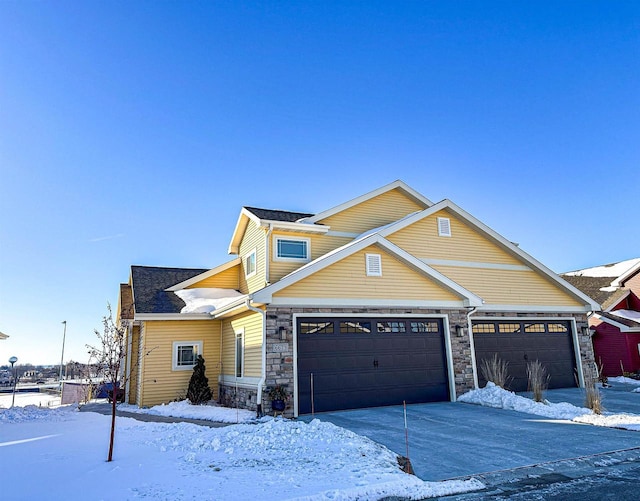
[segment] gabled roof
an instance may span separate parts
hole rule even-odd
[[[640,271],[640,258],[637,258],[569,272],[560,275],[567,281],[600,303],[603,311],[607,311],[618,304],[629,295],[630,291],[622,286],[626,280]]]
[[[481,298],[448,278],[381,236],[377,232],[355,240],[326,254],[307,264],[297,269],[277,282],[262,289],[253,294],[252,299],[259,303],[268,303],[272,301],[273,294],[367,247],[376,244],[384,249],[415,270],[433,280],[460,297],[465,306],[480,306],[483,302]]]
[[[511,242],[446,198],[429,208],[398,221],[381,229],[379,234],[384,237],[392,234],[420,220],[430,216],[442,210],[447,209],[465,222],[479,231],[508,252],[514,255],[545,276],[552,282],[559,286],[572,295],[582,301],[593,311],[599,310],[601,306],[581,291],[563,279],[555,273]]]
[[[228,251],[231,255],[239,253],[239,246],[243,236],[250,221],[254,221],[258,226],[268,227],[306,233],[325,233],[329,230],[329,226],[319,225],[306,221],[306,217],[312,215],[308,213],[291,212],[279,210],[263,209],[248,207],[243,207],[241,211],[232,236]]]
[[[175,293],[166,290],[167,288],[208,271],[203,269],[165,268],[159,267],[131,266],[131,282],[136,315],[143,314],[160,314],[179,313],[186,304]]]
[[[305,219],[306,222],[315,223],[378,196],[394,189],[398,189],[410,198],[414,200],[425,208],[429,207],[434,204],[428,199],[402,181],[397,180],[377,189],[348,201],[332,208],[321,212]]]
[[[301,219],[313,216],[313,214],[270,209],[265,209],[245,206],[243,208],[250,212],[260,219],[263,220],[281,221],[290,222],[295,222]]]

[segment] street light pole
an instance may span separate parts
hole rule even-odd
[[[62,351],[60,369],[59,380],[60,386],[60,390],[62,390],[62,386],[63,366],[64,350],[66,334],[66,330],[67,324],[66,320],[61,322],[65,325],[64,326],[63,336]]]
[[[16,373],[14,370],[14,364],[17,362],[18,358],[14,356],[13,356],[8,360],[11,365],[13,376],[14,382],[12,400],[11,409],[14,405],[15,401],[15,395],[17,380]]]

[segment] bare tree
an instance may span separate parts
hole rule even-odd
[[[107,304],[108,316],[103,317],[103,332],[94,331],[99,341],[99,346],[86,345],[89,350],[90,360],[94,361],[100,373],[104,378],[108,387],[110,384],[112,393],[111,404],[111,418],[110,439],[108,455],[108,462],[112,461],[114,444],[116,412],[116,406],[118,399],[118,389],[121,384],[124,388],[125,380],[125,375],[121,373],[122,364],[126,353],[126,339],[127,325],[116,325],[113,320],[111,306]]]

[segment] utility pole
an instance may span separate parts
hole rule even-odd
[[[60,369],[59,380],[60,386],[60,390],[62,390],[63,365],[64,352],[66,333],[67,322],[66,320],[61,322],[64,324],[62,351]]]

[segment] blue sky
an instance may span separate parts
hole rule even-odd
[[[12,337],[0,343],[0,364],[13,355],[27,363],[59,363],[64,319],[68,324],[65,360],[86,361],[85,343],[93,343],[108,301],[116,306],[118,283],[127,281],[130,264],[207,268],[226,261],[229,240],[242,205],[318,212],[400,178],[432,200],[450,199],[557,272],[561,272],[640,256],[640,234],[637,230],[640,146],[640,5],[636,2],[116,2],[11,2],[0,2],[0,330]]]

